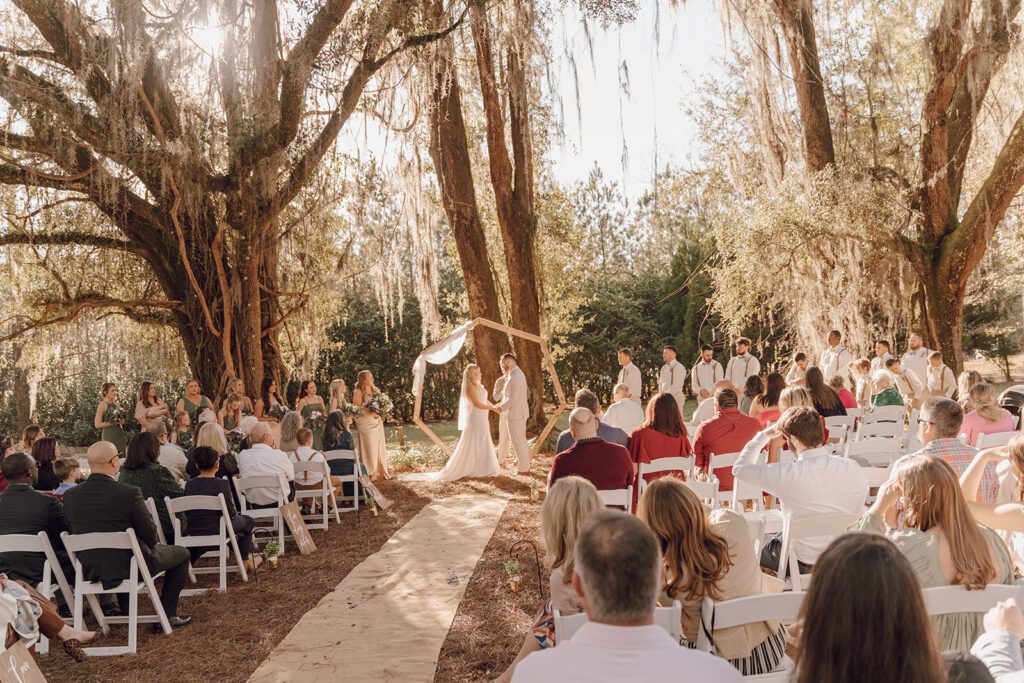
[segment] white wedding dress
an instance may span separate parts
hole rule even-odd
[[[462,434],[451,457],[441,471],[422,475],[411,475],[401,479],[449,482],[470,477],[493,477],[501,473],[488,422],[488,410],[478,408],[465,396],[460,405],[459,425]],[[477,392],[478,400],[482,403],[487,401],[487,393],[485,388],[470,386],[468,390]]]

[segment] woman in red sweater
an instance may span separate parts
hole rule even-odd
[[[657,459],[669,457],[692,457],[692,449],[678,404],[672,395],[665,393],[658,393],[651,398],[647,406],[645,420],[631,435],[629,441],[629,452],[634,465],[634,474],[638,472],[640,463],[649,463]],[[683,480],[687,479],[685,472],[679,471],[671,474]],[[660,473],[647,477],[648,481],[664,475]],[[639,482],[634,489],[634,503],[635,503],[639,486]]]

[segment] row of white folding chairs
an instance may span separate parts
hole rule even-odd
[[[766,621],[794,622],[798,619],[805,594],[801,592],[785,592],[781,593],[758,595],[717,602],[707,598],[703,601],[701,612],[702,623],[709,624],[712,631]],[[996,606],[998,602],[1015,597],[1019,603],[1024,597],[1024,591],[1020,585],[989,584],[984,590],[968,590],[962,586],[945,586],[922,589],[926,610],[930,616],[958,613],[984,613]],[[752,682],[787,681],[790,674],[791,661],[785,658],[780,669],[767,674],[745,676],[743,680]],[[709,653],[713,651],[712,643],[704,629],[698,629],[697,649]]]

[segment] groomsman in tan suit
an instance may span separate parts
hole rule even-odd
[[[681,415],[684,415],[684,406],[685,402],[684,387],[687,370],[677,359],[677,351],[674,346],[666,345],[663,349],[663,359],[665,363],[661,370],[659,378],[659,391],[673,396],[677,402]]]
[[[629,388],[631,394],[630,399],[639,404],[641,404],[642,379],[640,370],[632,362],[632,351],[626,347],[618,351],[618,361],[621,367],[618,377],[618,383],[626,384]]]

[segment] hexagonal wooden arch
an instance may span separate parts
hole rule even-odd
[[[531,458],[537,454],[541,446],[552,430],[558,418],[567,408],[566,399],[559,380],[546,340],[537,335],[519,330],[484,318],[476,318],[470,323],[469,331],[481,326],[488,327],[515,336],[538,343],[543,353],[546,368],[550,374],[558,404],[553,415],[547,423],[531,449]],[[416,398],[413,417],[413,422],[444,452],[451,458],[452,452],[449,448],[421,419],[422,390]]]

